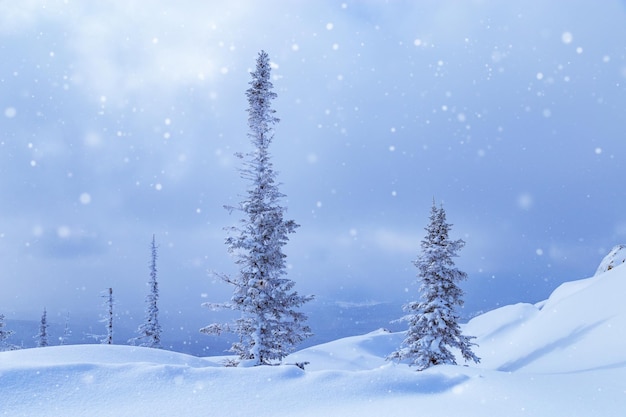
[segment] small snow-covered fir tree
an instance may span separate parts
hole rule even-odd
[[[6,329],[5,316],[2,314],[0,314],[0,351],[11,350],[15,349],[15,347],[7,342],[7,340],[14,332]]]
[[[106,299],[104,304],[107,310],[106,316],[102,320],[105,324],[107,334],[101,340],[101,344],[113,344],[113,311],[114,301],[112,288],[108,288],[105,293],[102,297]]]
[[[144,322],[139,326],[138,330],[139,336],[133,340],[141,340],[140,346],[156,348],[161,348],[161,327],[158,318],[158,304],[159,292],[157,278],[157,269],[156,265],[157,255],[157,247],[154,234],[151,245],[151,259],[149,267],[150,271],[150,278],[148,284],[149,288],[149,292],[146,298],[146,305]]]
[[[45,307],[44,309],[41,318],[40,322],[39,331],[35,337],[37,341],[37,347],[45,347],[49,345],[48,340],[48,334],[47,329],[48,331],[47,314]]]
[[[232,332],[239,336],[239,341],[232,345],[231,350],[242,360],[249,360],[256,365],[280,363],[298,344],[311,335],[310,329],[305,323],[308,317],[297,309],[314,297],[301,296],[293,289],[294,282],[286,278],[285,254],[282,249],[288,240],[288,234],[293,233],[298,226],[293,220],[285,220],[283,216],[286,210],[278,201],[285,196],[279,191],[275,173],[270,158],[269,147],[274,135],[273,126],[280,120],[274,116],[275,111],[271,107],[272,100],[276,98],[270,78],[271,69],[268,54],[262,50],[258,55],[255,71],[251,73],[251,86],[246,92],[249,104],[248,113],[249,136],[255,150],[248,155],[240,176],[250,183],[246,196],[237,208],[226,207],[239,210],[244,214],[240,227],[232,227],[226,243],[230,252],[235,254],[239,271],[235,277],[218,275],[226,282],[235,287],[230,302],[219,304],[207,303],[203,305],[213,309],[232,309],[240,312],[240,317],[232,323],[210,325],[199,330],[207,334],[219,334],[224,331]]]
[[[463,335],[460,330],[458,313],[455,308],[463,306],[463,292],[457,283],[467,278],[467,274],[456,268],[453,259],[465,244],[463,240],[450,240],[449,233],[451,226],[446,220],[446,214],[442,206],[437,208],[433,200],[426,237],[421,241],[421,252],[414,264],[418,269],[418,278],[421,283],[420,287],[421,301],[411,302],[402,307],[407,314],[398,321],[408,321],[408,331],[401,347],[390,355],[387,359],[407,361],[421,371],[433,365],[444,364],[456,364],[455,356],[449,348],[458,349],[464,359],[479,362],[479,358],[471,350],[473,337]]]

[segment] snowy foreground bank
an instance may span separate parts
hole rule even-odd
[[[464,326],[466,334],[477,336],[475,353],[482,358],[481,364],[466,366],[438,366],[419,373],[407,366],[388,362],[383,358],[397,347],[403,336],[381,330],[309,348],[293,354],[285,362],[310,361],[304,371],[295,366],[236,368],[221,367],[222,358],[200,358],[172,352],[125,346],[83,345],[29,349],[0,353],[0,416],[378,416],[385,415],[464,416],[624,416],[626,406],[626,266],[618,266],[609,271],[588,279],[566,283],[555,290],[548,300],[537,305],[520,304],[503,307],[477,317]]]

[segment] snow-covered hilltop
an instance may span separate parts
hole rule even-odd
[[[622,264],[626,261],[626,245],[621,244],[613,247],[611,251],[604,257],[599,266],[595,274],[596,275],[606,272]]]
[[[365,335],[343,339],[305,349],[287,357],[286,363],[311,362],[304,371],[295,366],[236,368],[221,367],[221,357],[201,358],[161,350],[124,346],[86,345],[52,347],[0,352],[0,416],[107,416],[116,415],[153,416],[194,415],[227,416],[302,416],[339,415],[378,416],[384,414],[401,414],[414,409],[427,416],[505,416],[621,416],[626,408],[626,306],[622,299],[626,291],[626,266],[618,262],[611,268],[593,277],[560,285],[543,303],[509,305],[476,317],[464,326],[464,331],[477,337],[476,354],[482,358],[481,364],[466,366],[437,366],[419,373],[405,365],[387,362],[384,358],[402,341],[403,334],[379,330]]]

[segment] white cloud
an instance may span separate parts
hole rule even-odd
[[[148,9],[137,1],[113,0],[102,3],[58,2],[43,4],[39,1],[26,1],[0,5],[0,31],[26,33],[35,29],[51,35],[63,33],[62,43],[55,48],[55,57],[66,60],[70,79],[75,87],[83,88],[96,101],[102,94],[111,99],[113,103],[119,102],[130,94],[167,92],[176,91],[181,85],[211,82],[224,76],[222,68],[232,68],[231,56],[233,49],[225,39],[232,39],[236,28],[241,27],[246,8],[220,4],[216,2],[177,2],[175,6],[167,1],[153,2]]]
[[[20,32],[28,28],[45,15],[46,9],[39,0],[22,0],[24,1],[14,2],[8,1],[0,3],[0,33],[11,33]]]
[[[377,229],[372,236],[373,243],[377,245],[381,249],[391,252],[404,253],[412,255],[415,255],[419,252],[421,237],[415,234],[405,233],[398,231],[387,229]]]
[[[190,14],[178,9],[167,10],[161,7],[150,8],[152,12],[137,10],[126,2],[109,2],[96,14],[82,16],[72,30],[69,46],[77,59],[72,79],[90,87],[96,94],[118,97],[138,92],[156,91],[166,91],[178,88],[182,84],[191,84],[213,80],[220,75],[220,68],[228,67],[227,52],[219,46],[219,32],[215,26],[199,18],[205,13]]]

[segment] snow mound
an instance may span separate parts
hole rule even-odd
[[[593,277],[565,283],[555,289],[548,299],[536,305],[521,304],[499,308],[472,319],[464,328],[465,334],[477,336],[475,353],[482,358],[481,367],[508,372],[557,373],[577,372],[626,366],[626,304],[622,301],[626,290],[626,268],[614,268]]]
[[[349,337],[305,349],[289,356],[286,362],[310,362],[306,366],[306,370],[321,370],[325,369],[342,370],[363,370],[380,368],[389,364],[385,358],[399,346],[404,337],[404,333],[391,333],[383,328],[365,335]]]
[[[11,363],[18,363],[22,366],[42,367],[63,366],[86,364],[96,364],[119,365],[137,363],[148,365],[163,364],[178,366],[187,366],[195,368],[211,366],[221,366],[217,361],[165,350],[131,346],[96,344],[91,345],[77,345],[51,346],[44,348],[15,350],[0,353],[0,368]]]
[[[626,260],[626,245],[621,244],[613,247],[611,251],[604,257],[599,266],[595,274],[596,275],[606,272],[614,268],[623,264]]]

